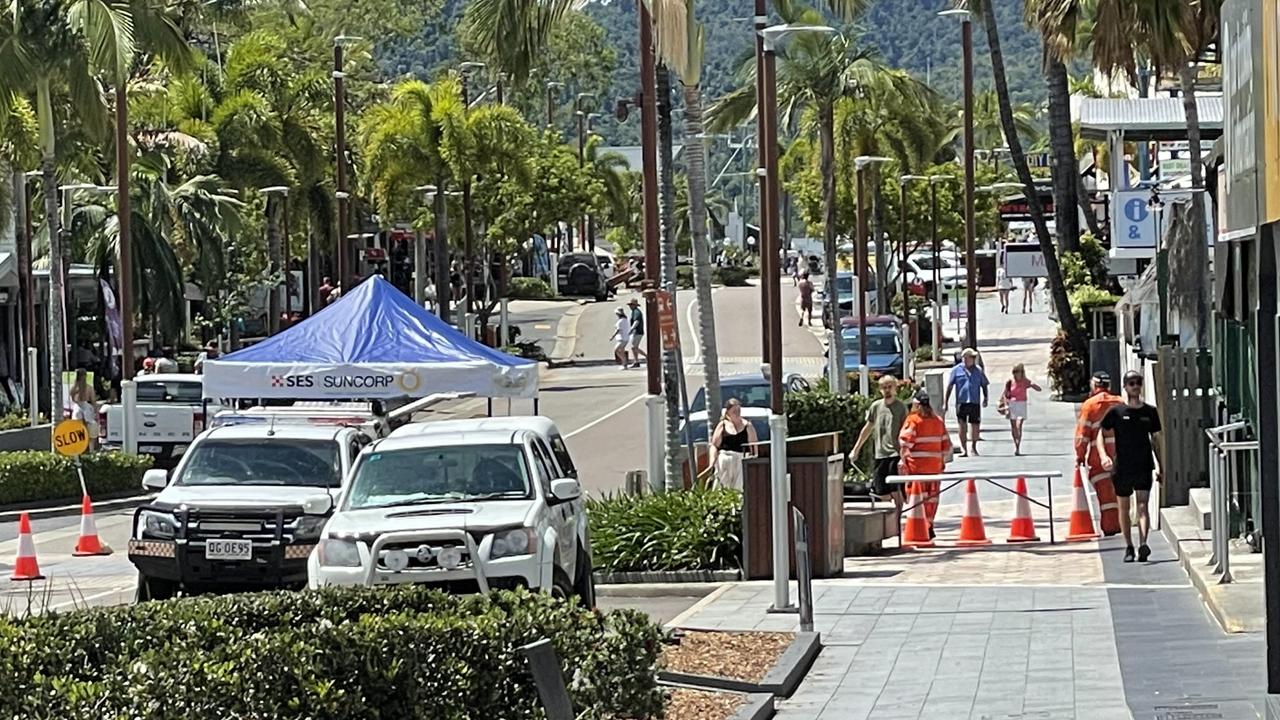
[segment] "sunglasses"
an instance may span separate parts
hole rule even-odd
[[[1140,379],[1131,379],[1124,382],[1125,386],[1132,387],[1139,387],[1143,385],[1143,381]]]

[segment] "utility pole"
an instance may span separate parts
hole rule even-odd
[[[350,248],[347,239],[349,193],[347,183],[345,125],[344,44],[362,39],[355,36],[338,35],[334,37],[334,68],[332,74],[334,89],[336,186],[337,225],[336,266],[339,286],[344,294],[352,288],[353,276],[349,263]]]
[[[973,36],[971,14],[967,9],[951,9],[938,14],[945,16],[955,16],[961,20],[963,76],[964,211],[965,215],[966,313],[967,317],[965,346],[977,349],[977,279],[975,255],[976,233],[975,194],[974,83],[973,50]]]
[[[115,96],[116,142],[116,176],[118,231],[118,256],[116,265],[118,294],[117,303],[121,328],[121,380],[130,380],[134,377],[133,358],[133,315],[132,270],[131,208],[130,191],[130,158],[127,132],[128,126],[128,115],[126,82],[122,78],[117,85]]]
[[[857,156],[855,160],[855,167],[857,191],[857,230],[858,236],[855,240],[855,263],[858,276],[857,289],[857,303],[859,338],[859,361],[860,393],[865,396],[870,394],[870,385],[866,323],[867,308],[866,303],[867,289],[869,285],[869,254],[867,250],[868,211],[871,207],[866,198],[868,184],[865,176],[868,169],[877,164],[888,162],[890,158],[878,156]],[[889,290],[881,285],[878,289],[878,302]]]
[[[659,231],[656,84],[656,74],[652,18],[647,3],[638,2],[640,71],[643,222],[645,244],[644,293],[645,301],[647,390],[646,395],[646,438],[648,446],[648,481],[652,489],[665,488],[665,435],[664,424],[665,412],[660,369],[662,350],[657,312],[657,279],[660,268]]]
[[[472,265],[475,259],[474,240],[474,232],[472,224],[472,178],[468,175],[462,182],[462,200],[464,247],[463,269],[464,289],[464,311],[469,317],[474,311],[473,297],[475,284]],[[485,63],[475,62],[463,62],[460,67],[461,87],[464,111],[469,112],[470,105],[469,90],[469,80],[471,72],[486,67]],[[505,345],[507,338],[499,338],[498,347]],[[425,253],[425,244],[422,251]]]

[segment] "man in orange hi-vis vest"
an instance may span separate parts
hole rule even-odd
[[[899,472],[905,475],[930,475],[944,472],[946,461],[952,450],[951,440],[943,418],[932,409],[930,396],[926,390],[919,390],[913,399],[912,410],[903,424],[899,436],[900,453]],[[938,504],[939,481],[925,481],[908,488],[908,495],[915,494],[923,498],[926,515],[930,525],[930,537],[934,536],[932,527]]]
[[[1077,466],[1083,464],[1087,465],[1089,480],[1093,485],[1098,500],[1100,513],[1099,524],[1104,535],[1111,536],[1120,532],[1120,521],[1116,495],[1112,478],[1112,472],[1103,468],[1102,459],[1095,447],[1095,439],[1100,430],[1102,419],[1111,408],[1124,402],[1122,398],[1109,392],[1110,378],[1106,371],[1094,372],[1091,384],[1091,396],[1082,404],[1075,434],[1075,453]],[[1108,452],[1114,457],[1114,438],[1106,440]]]

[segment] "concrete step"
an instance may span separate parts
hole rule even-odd
[[[1195,514],[1197,527],[1204,530],[1211,530],[1212,514],[1212,497],[1211,490],[1207,488],[1190,488],[1190,493],[1188,510]]]

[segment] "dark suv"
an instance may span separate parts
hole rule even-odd
[[[599,302],[608,300],[609,291],[604,273],[595,255],[588,253],[571,253],[561,256],[558,261],[557,272],[558,289],[561,294],[570,295],[590,296]]]

